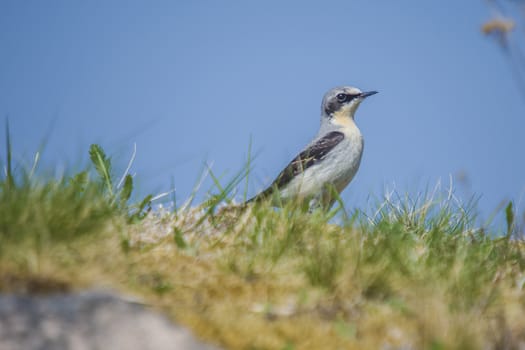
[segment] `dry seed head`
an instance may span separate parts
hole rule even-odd
[[[486,35],[494,34],[499,35],[505,35],[512,31],[515,27],[515,23],[513,20],[506,18],[495,18],[484,23],[481,28],[482,32]]]

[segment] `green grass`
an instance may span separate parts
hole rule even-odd
[[[233,205],[232,194],[249,173],[250,163],[225,183],[210,171],[215,186],[202,205],[183,205],[173,211],[149,212],[151,195],[136,203],[130,203],[133,181],[126,173],[117,181],[109,159],[100,146],[91,146],[90,156],[93,166],[67,178],[40,178],[32,171],[16,170],[11,161],[11,147],[8,140],[4,172],[0,177],[0,291],[37,293],[107,286],[140,296],[143,301],[190,328],[201,337],[229,349],[360,349],[393,348],[441,349],[516,348],[525,344],[525,247],[522,240],[516,238],[520,230],[512,203],[505,208],[507,227],[502,232],[478,227],[469,207],[459,204],[450,192],[433,191],[416,198],[391,194],[380,201],[372,211],[345,213],[341,201],[332,212],[307,213],[300,205],[290,204],[277,211],[264,203],[242,209]]]

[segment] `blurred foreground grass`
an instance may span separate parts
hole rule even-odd
[[[95,169],[60,179],[39,178],[31,172],[12,170],[9,141],[7,159],[2,165],[5,170],[0,177],[0,292],[39,293],[74,290],[90,287],[105,287],[132,294],[190,328],[198,335],[227,349],[442,349],[517,348],[525,346],[525,247],[523,241],[512,235],[517,232],[512,205],[507,206],[507,231],[493,232],[475,226],[469,212],[447,194],[424,195],[419,199],[389,197],[378,205],[372,216],[357,212],[349,217],[340,208],[338,224],[333,224],[335,212],[308,214],[293,205],[277,210],[263,204],[241,210],[230,207],[220,207],[219,203],[230,202],[229,195],[242,176],[223,186],[217,183],[218,193],[200,206],[183,206],[172,211],[148,212],[151,195],[133,206],[129,204],[133,180],[126,175],[116,185],[109,160],[99,146],[92,146],[90,153]]]

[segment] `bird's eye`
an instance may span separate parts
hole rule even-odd
[[[340,102],[345,102],[347,99],[348,97],[349,96],[343,93],[341,93],[336,96],[336,97],[339,103]]]

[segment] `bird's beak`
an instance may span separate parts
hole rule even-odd
[[[367,92],[363,92],[360,94],[359,95],[360,98],[363,99],[367,97],[378,93],[377,91],[369,91]]]

